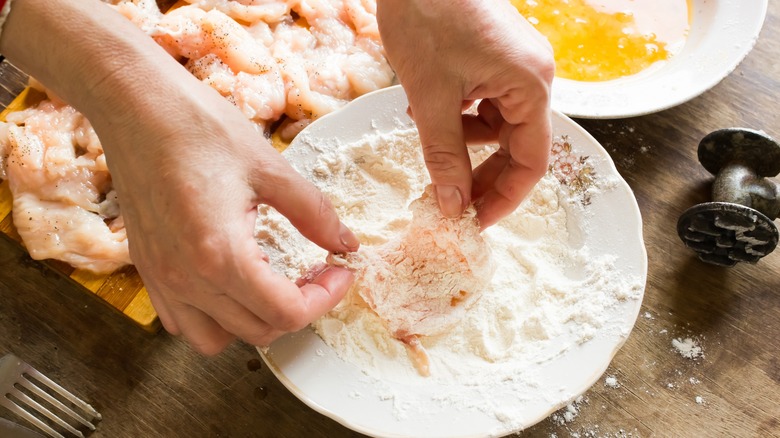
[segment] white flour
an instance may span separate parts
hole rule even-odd
[[[605,379],[605,386],[607,386],[611,388],[619,388],[620,386],[619,382],[615,376],[607,376]]]
[[[402,419],[411,413],[431,412],[448,405],[483,411],[507,424],[513,424],[517,405],[529,390],[553,383],[538,377],[544,364],[573,348],[618,327],[623,317],[617,307],[641,296],[642,285],[639,278],[625,278],[615,269],[615,255],[593,253],[583,242],[588,212],[582,201],[548,173],[517,211],[482,233],[491,248],[496,269],[490,285],[460,323],[446,333],[420,338],[430,357],[430,377],[419,376],[402,344],[390,335],[380,319],[354,294],[314,324],[317,333],[344,359],[387,388],[374,395],[394,402],[396,418]],[[412,217],[407,205],[421,194],[429,182],[415,130],[401,130],[385,136],[375,135],[357,144],[337,145],[325,152],[311,171],[316,184],[330,197],[344,222],[358,235],[364,247],[385,243],[406,226]],[[307,267],[325,260],[326,252],[303,239],[276,211],[263,207],[257,229],[258,240],[271,256],[276,269],[295,279],[304,273]],[[414,395],[395,391],[395,382],[416,385],[439,385],[435,402],[417,400]],[[482,148],[471,155],[475,164],[487,157],[492,149]],[[549,399],[561,404],[567,400],[555,399],[557,387],[551,389]],[[607,181],[590,189],[610,190]]]
[[[695,359],[703,357],[703,352],[701,347],[695,339],[689,338],[676,338],[672,340],[672,345],[677,351],[680,355],[686,358],[691,359]]]

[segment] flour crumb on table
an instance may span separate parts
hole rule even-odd
[[[676,349],[679,354],[685,358],[691,359],[695,359],[703,357],[703,352],[701,347],[697,341],[692,338],[689,337],[685,338],[676,338],[672,340],[672,346]]]
[[[551,415],[550,420],[555,424],[560,426],[573,421],[578,415],[582,405],[587,403],[589,401],[584,396],[580,396],[557,412]]]
[[[620,386],[619,382],[615,376],[607,376],[605,379],[605,386],[612,388],[619,388]]]

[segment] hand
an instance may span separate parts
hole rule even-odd
[[[302,328],[337,304],[353,280],[348,270],[333,267],[319,273],[313,280],[296,284],[269,269],[268,259],[253,238],[258,203],[270,204],[289,219],[308,239],[330,251],[355,251],[359,245],[356,237],[340,222],[331,204],[313,185],[299,176],[242,113],[214,90],[197,80],[150,38],[122,16],[96,0],[17,0],[3,30],[0,47],[5,55],[87,116],[101,139],[126,226],[131,255],[166,330],[185,337],[200,353],[216,354],[237,336],[254,345],[266,345],[283,333]]]
[[[514,210],[547,170],[551,145],[550,90],[554,72],[552,49],[547,41],[506,0],[379,0],[378,7],[379,28],[388,58],[408,96],[410,111],[419,131],[427,167],[436,190],[440,208],[446,216],[459,216],[472,200],[477,205],[481,228],[486,228]],[[500,149],[473,171],[465,144],[498,142]],[[463,114],[463,110],[480,98],[477,116]]]
[[[255,127],[233,106],[209,87],[187,76],[182,68],[181,78],[173,70],[171,74],[181,86],[174,87],[152,107],[136,107],[131,113],[142,114],[110,129],[100,120],[93,122],[103,143],[127,228],[131,257],[141,276],[164,326],[172,334],[181,334],[200,352],[211,355],[219,352],[237,336],[254,345],[266,345],[285,332],[299,330],[338,304],[352,280],[349,270],[333,267],[320,274],[311,282],[300,287],[270,269],[267,258],[253,238],[258,203],[268,204],[280,211],[310,240],[331,251],[355,251],[359,245],[357,239],[340,221],[329,201],[310,183],[298,175]]]

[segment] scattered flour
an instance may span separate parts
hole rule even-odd
[[[561,426],[567,423],[570,423],[575,420],[580,411],[580,407],[585,403],[587,403],[587,401],[583,396],[579,396],[573,401],[557,412],[550,416],[550,421],[557,425]]]
[[[619,382],[615,376],[607,376],[605,379],[605,386],[612,388],[619,388],[620,386]]]
[[[346,361],[356,366],[380,387],[375,396],[392,402],[397,420],[439,411],[445,407],[484,412],[500,421],[507,429],[528,427],[518,420],[530,406],[563,404],[565,399],[575,395],[558,381],[564,368],[546,366],[571,349],[597,339],[626,338],[624,306],[634,307],[643,290],[641,278],[627,277],[616,268],[616,255],[592,252],[586,242],[588,214],[580,193],[573,193],[549,172],[516,211],[481,234],[490,247],[496,268],[490,284],[460,322],[445,333],[421,337],[421,342],[430,357],[430,377],[419,376],[403,344],[391,335],[384,324],[354,289],[337,307],[313,324],[318,334]],[[407,227],[412,217],[408,204],[420,195],[429,183],[416,130],[406,129],[387,134],[375,134],[356,144],[316,146],[323,152],[314,164],[297,170],[310,177],[331,200],[343,221],[357,234],[364,248],[385,244]],[[304,274],[307,268],[325,260],[328,253],[302,238],[280,214],[269,207],[261,207],[256,234],[276,270],[294,279]],[[422,400],[398,387],[436,387],[434,399]],[[479,163],[494,151],[490,146],[472,150],[472,163]],[[560,414],[565,422],[576,416],[576,403]],[[609,190],[614,182],[604,178],[601,186],[596,182],[589,190]],[[307,141],[303,132],[299,141]]]
[[[695,399],[696,403],[700,405],[705,403],[703,397],[699,396],[696,396]]]
[[[690,359],[694,359],[698,358],[703,357],[703,352],[701,347],[695,339],[691,338],[676,338],[672,340],[672,344],[679,354],[684,357]]]

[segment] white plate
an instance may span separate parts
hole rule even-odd
[[[554,134],[568,136],[575,148],[574,153],[587,158],[600,178],[609,178],[610,185],[593,193],[586,208],[587,216],[583,238],[594,254],[610,253],[616,256],[615,267],[623,276],[637,279],[641,286],[639,296],[620,305],[609,323],[600,328],[591,340],[574,346],[557,356],[527,371],[538,376],[539,385],[522,394],[489,394],[493,397],[522,398],[522,404],[510,426],[493,415],[454,404],[427,412],[408,412],[401,421],[394,413],[394,401],[382,396],[388,392],[410,395],[427,406],[437,404],[432,401],[443,392],[458,390],[484,397],[478,388],[434,388],[396,382],[381,382],[368,377],[356,366],[343,360],[310,329],[287,335],[274,342],[261,356],[281,382],[308,406],[352,429],[373,436],[400,437],[456,437],[501,436],[531,426],[587,390],[602,374],[632,329],[639,311],[647,272],[647,259],[642,237],[642,224],[638,206],[631,190],[619,175],[606,151],[584,130],[565,116],[555,113],[553,120]],[[306,141],[294,141],[286,155],[300,170],[315,161],[318,153],[314,144],[334,145],[332,138],[337,137],[341,144],[357,142],[367,133],[385,132],[413,125],[406,114],[407,100],[401,87],[397,86],[374,92],[357,99],[341,110],[320,119],[305,129]]]
[[[555,77],[551,107],[572,117],[591,118],[617,118],[637,116],[660,111],[684,103],[711,88],[732,72],[753,47],[759,35],[767,10],[768,0],[692,0],[692,15],[691,28],[683,50],[659,68],[652,68],[632,76],[601,82],[590,82],[576,81]]]

